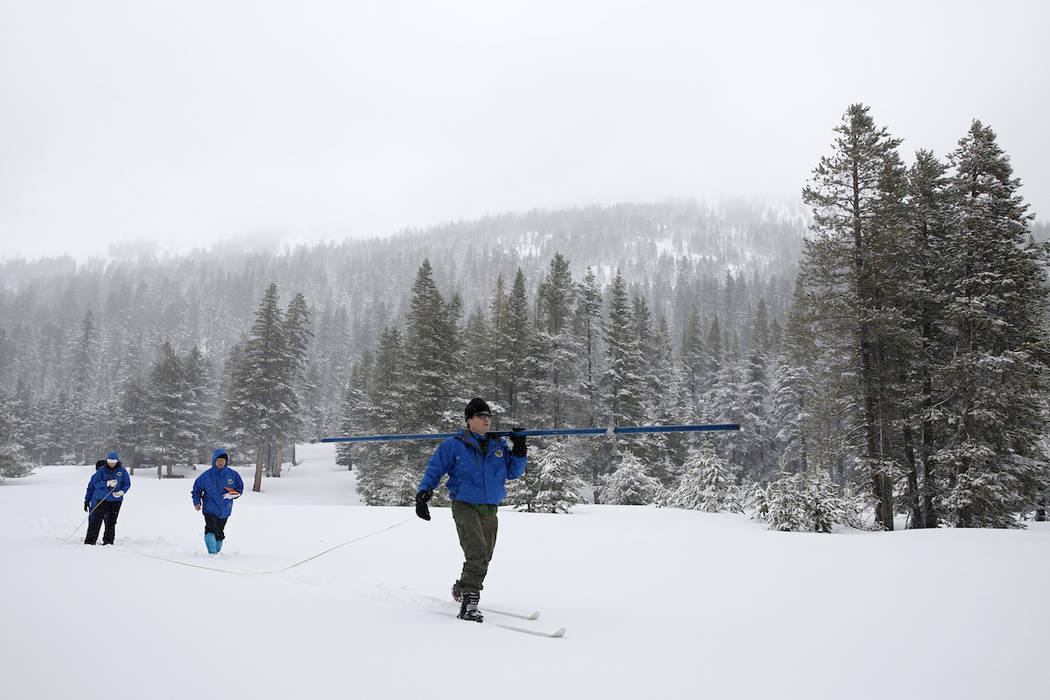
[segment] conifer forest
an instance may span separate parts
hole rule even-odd
[[[462,427],[464,403],[483,396],[495,410],[497,429],[739,423],[740,433],[537,439],[530,443],[529,470],[509,488],[507,505],[533,511],[562,512],[583,501],[757,513],[777,529],[827,531],[837,523],[878,528],[1019,527],[1029,518],[1043,519],[1050,480],[1047,430],[1050,390],[1047,227],[1035,221],[993,128],[974,120],[949,154],[907,150],[866,105],[854,104],[833,127],[794,208],[753,201],[635,203],[499,215],[371,239],[256,252],[225,245],[177,256],[129,252],[87,261],[59,258],[0,261],[0,478],[17,478],[44,464],[88,464],[116,449],[128,467],[159,470],[205,462],[217,445],[228,449],[235,465],[256,465],[255,490],[295,463],[295,443],[342,435],[450,432]],[[338,464],[357,472],[357,489],[369,505],[410,505],[434,442],[399,441],[339,445]]]

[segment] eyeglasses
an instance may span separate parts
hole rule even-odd
[[[492,418],[492,414],[490,413],[477,413],[472,417],[477,418],[491,420]]]

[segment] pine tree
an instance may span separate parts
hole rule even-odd
[[[918,330],[920,346],[916,352],[913,382],[915,386],[912,421],[920,434],[916,442],[916,454],[908,471],[908,499],[913,527],[937,528],[940,519],[936,506],[938,489],[936,469],[933,454],[938,439],[933,418],[935,404],[945,397],[935,393],[933,380],[935,366],[944,364],[952,352],[944,332],[943,311],[952,295],[948,277],[940,273],[941,261],[953,257],[948,241],[951,207],[947,189],[947,168],[930,151],[920,150],[909,172],[910,227],[914,241],[915,282],[916,286],[914,315]]]
[[[300,406],[296,392],[309,335],[305,301],[298,297],[290,304],[287,315],[279,309],[277,284],[270,284],[264,294],[243,349],[231,354],[230,369],[230,385],[224,397],[222,418],[227,434],[245,449],[253,449],[256,453],[256,473],[252,490],[260,492],[264,470],[276,475],[277,451],[301,430]]]
[[[811,322],[808,316],[801,279],[797,277],[792,304],[784,334],[783,348],[776,369],[776,387],[773,397],[772,422],[778,428],[776,439],[779,450],[778,469],[789,474],[798,473],[807,469],[810,457],[809,435],[815,430],[813,411],[816,390],[814,376],[810,369],[811,362],[816,355],[816,348]]]
[[[712,396],[716,390],[724,359],[722,334],[717,314],[709,326],[707,338],[704,344],[704,364],[706,371],[705,381],[701,385],[701,401],[700,414],[703,419],[715,422],[720,416],[725,414],[721,406],[711,404]]]
[[[211,452],[208,446],[214,443],[219,398],[214,379],[211,364],[196,345],[182,360],[182,368],[188,389],[185,407],[188,413],[188,431],[192,435],[190,439],[195,455],[194,462],[202,463],[209,460]]]
[[[765,480],[773,470],[773,456],[772,427],[769,420],[769,404],[771,400],[766,355],[761,345],[756,344],[749,353],[745,361],[742,389],[742,413],[739,424],[745,427],[738,439],[741,456],[741,464],[749,475],[756,480]]]
[[[573,318],[574,333],[581,343],[578,374],[580,378],[577,388],[581,401],[581,415],[576,424],[581,427],[597,427],[608,423],[602,407],[600,380],[603,373],[604,360],[601,339],[603,298],[592,267],[587,267],[584,276],[584,280],[580,286]],[[615,440],[590,440],[577,452],[582,455],[581,473],[589,474],[591,482],[595,486],[615,453]]]
[[[71,353],[73,360],[69,411],[73,421],[67,427],[72,433],[71,446],[79,461],[87,461],[90,455],[99,451],[103,435],[100,425],[99,418],[103,415],[96,405],[99,388],[97,384],[100,358],[100,340],[97,322],[93,313],[89,309],[81,322]]]
[[[168,466],[169,476],[174,465],[192,463],[199,448],[200,437],[195,430],[193,389],[187,379],[183,359],[178,356],[170,343],[165,343],[160,350],[160,356],[151,371],[149,379],[150,393],[147,420],[149,426],[151,445],[161,463]]]
[[[641,359],[647,387],[645,420],[648,424],[665,425],[683,422],[683,408],[677,380],[670,333],[666,318],[660,317],[647,342],[642,344],[645,355]],[[663,486],[670,487],[680,475],[677,455],[681,454],[686,436],[681,433],[658,433],[649,435],[647,448],[653,456],[651,463],[651,473],[660,480]]]
[[[156,458],[153,448],[153,442],[150,425],[151,396],[143,381],[133,378],[124,383],[112,437],[112,442],[124,457],[123,463],[133,471],[141,460],[149,461]]]
[[[749,430],[745,408],[745,395],[746,383],[744,362],[730,346],[725,353],[720,363],[720,367],[706,400],[710,413],[705,416],[705,422],[718,423],[733,423],[740,424],[743,432]],[[747,473],[746,466],[750,442],[747,438],[738,441],[735,435],[733,440],[720,441],[717,447],[717,452],[727,460],[734,475],[742,475]]]
[[[659,497],[662,491],[659,481],[646,473],[646,468],[642,461],[629,450],[624,450],[620,455],[619,466],[615,471],[602,479],[599,487],[601,502],[616,505],[648,505],[654,503]]]
[[[481,308],[476,308],[468,319],[463,332],[465,354],[473,371],[464,376],[465,385],[460,390],[472,397],[476,396],[489,397],[498,402],[499,389],[497,356],[493,351],[495,337],[491,326]]]
[[[636,326],[648,322],[647,315],[642,319],[633,318],[627,294],[626,284],[618,271],[610,292],[608,314],[603,324],[602,334],[606,350],[606,369],[601,379],[602,397],[606,424],[629,425],[636,424],[644,417],[641,392],[642,377],[639,373],[641,366],[637,337]]]
[[[530,366],[530,352],[533,348],[532,341],[532,329],[529,319],[528,302],[523,271],[519,268],[516,273],[514,282],[507,303],[501,326],[507,338],[505,349],[506,354],[501,365],[504,369],[502,378],[503,392],[506,402],[506,415],[507,420],[524,422],[522,394],[527,394],[529,390]]]
[[[0,389],[0,480],[24,476],[32,473],[32,465],[17,437],[16,421],[11,400]]]
[[[496,286],[490,306],[489,312],[491,332],[487,345],[490,355],[489,361],[490,365],[484,375],[493,389],[491,395],[495,403],[502,404],[509,402],[505,392],[502,368],[506,368],[511,354],[509,349],[510,337],[508,333],[510,322],[508,307],[509,302],[502,275],[497,277]]]
[[[533,450],[533,454],[529,457],[524,474],[520,478],[506,482],[506,495],[503,504],[524,512],[536,512],[537,497],[542,466],[536,459],[535,450]]]
[[[35,414],[32,390],[25,378],[21,377],[17,380],[14,395],[11,401],[11,413],[13,434],[17,443],[26,451],[27,459],[34,460],[34,452],[30,449],[34,433],[34,423],[33,419]]]
[[[381,333],[374,361],[368,376],[366,393],[358,413],[365,426],[364,432],[379,434],[407,432],[413,431],[413,417],[404,409],[410,395],[406,369],[407,356],[400,331],[395,327],[388,327]],[[398,441],[381,443],[368,442],[354,447],[357,469],[357,490],[367,505],[401,505],[400,500],[391,500],[404,480],[404,472],[414,468],[418,484],[419,465],[424,462],[423,449]]]
[[[887,442],[896,409],[887,397],[888,383],[900,376],[899,368],[884,359],[891,357],[901,332],[900,317],[894,313],[892,273],[898,268],[884,263],[898,255],[894,243],[903,223],[902,209],[904,170],[895,151],[901,140],[890,137],[885,128],[877,128],[865,105],[851,104],[838,128],[833,155],[822,157],[802,195],[813,214],[813,240],[807,242],[802,270],[807,291],[820,299],[817,314],[824,333],[840,336],[842,347],[851,347],[850,366],[839,371],[855,374],[863,413],[864,450],[861,456],[870,481],[879,526],[893,530],[893,482],[887,467],[896,456]]]
[[[282,448],[287,445],[293,462],[295,441],[303,437],[304,428],[302,395],[309,390],[304,373],[309,345],[313,335],[307,303],[302,293],[297,293],[289,303],[284,313],[281,332],[284,358],[283,369],[285,380],[285,387],[273,432],[278,450],[277,455],[270,463],[269,476],[280,477],[284,454]]]
[[[942,506],[946,520],[957,526],[1009,527],[1017,524],[1015,516],[1034,502],[1041,487],[1047,458],[1038,442],[1046,431],[1045,407],[1048,388],[1047,281],[1039,253],[1027,244],[1029,215],[1007,155],[1001,150],[991,129],[975,121],[950,158],[955,172],[949,185],[955,211],[950,236],[956,255],[946,272],[956,293],[945,310],[945,324],[949,327],[954,354],[938,372],[937,384],[954,390],[939,407],[939,430],[946,438],[933,456],[949,484]]]
[[[364,434],[369,428],[366,411],[366,394],[374,361],[371,351],[366,351],[360,360],[352,366],[342,407],[340,427],[340,436],[351,436]],[[336,463],[352,470],[355,464],[357,452],[353,443],[342,442],[337,444],[336,453]]]
[[[600,423],[601,417],[598,387],[601,374],[601,350],[600,346],[601,314],[603,299],[592,269],[588,267],[585,272],[584,280],[580,287],[573,319],[573,328],[582,345],[580,361],[580,371],[579,391],[584,403],[584,409],[586,421],[581,423],[584,427],[597,427]]]
[[[700,317],[695,304],[691,311],[689,323],[683,332],[679,359],[682,369],[682,376],[684,388],[688,394],[690,411],[683,419],[688,422],[694,422],[699,419],[701,400],[706,379],[706,370],[705,355]]]
[[[534,459],[539,473],[536,483],[536,494],[533,508],[536,512],[549,513],[569,513],[574,505],[583,502],[581,495],[585,485],[576,474],[576,468],[571,457],[568,443],[564,440],[551,440],[538,453]]]
[[[823,470],[789,475],[783,474],[768,486],[765,496],[765,519],[772,530],[806,532],[830,533],[835,525],[841,524],[855,527],[859,524],[852,499],[843,496]]]
[[[404,342],[406,381],[411,401],[404,407],[412,427],[420,432],[439,432],[439,428],[459,420],[452,409],[453,399],[456,395],[460,372],[456,362],[459,343],[455,310],[444,300],[434,280],[429,260],[425,260],[418,271],[413,287]]]
[[[689,450],[684,466],[685,471],[680,482],[668,499],[668,506],[710,512],[740,512],[740,506],[735,484],[725,459],[718,457],[710,440],[705,439],[701,447]]]
[[[771,530],[801,532],[809,530],[809,526],[802,474],[785,475],[770,484],[766,491],[766,514],[765,518]]]
[[[568,262],[559,253],[551,261],[548,276],[539,286],[537,293],[537,323],[536,344],[540,361],[536,368],[538,376],[535,389],[540,399],[537,413],[546,425],[553,427],[568,425],[570,418],[576,418],[585,407],[579,395],[582,344],[572,331],[572,312],[576,304],[577,288],[572,279]]]

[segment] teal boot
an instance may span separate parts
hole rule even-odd
[[[224,540],[216,540],[216,553],[221,552]]]
[[[206,533],[204,538],[209,554],[215,554],[219,551],[219,546],[213,533]]]

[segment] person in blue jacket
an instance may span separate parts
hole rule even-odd
[[[233,501],[242,494],[244,488],[242,479],[237,471],[227,466],[229,458],[226,450],[219,448],[214,451],[212,458],[212,467],[204,472],[195,480],[191,493],[194,506],[199,511],[203,510],[205,522],[205,544],[210,555],[220,553],[225,538],[224,529],[233,507]]]
[[[498,506],[506,496],[506,480],[519,478],[524,474],[526,465],[526,435],[515,432],[511,433],[512,449],[500,438],[491,439],[487,435],[491,428],[492,413],[487,403],[481,398],[473,398],[465,407],[466,427],[440,444],[429,461],[416,495],[416,515],[425,520],[431,520],[428,503],[443,476],[448,474],[447,487],[451,501],[451,510],[465,559],[460,577],[452,586],[452,596],[461,605],[458,618],[478,622],[484,621],[478,605],[483,584],[495,547],[498,526],[497,513]]]
[[[89,480],[86,491],[84,503],[84,511],[89,513],[89,522],[84,544],[96,545],[101,526],[104,521],[103,545],[110,545],[114,544],[116,523],[124,496],[131,486],[130,477],[119,460],[117,452],[110,452],[106,460],[96,463],[96,471]]]

